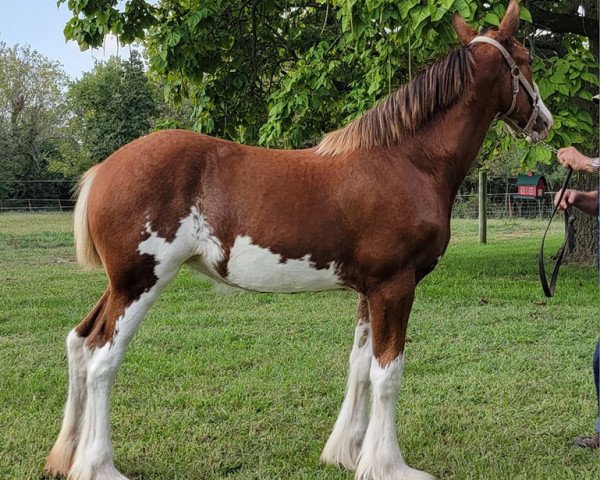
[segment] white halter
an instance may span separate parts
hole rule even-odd
[[[498,114],[497,117],[502,118],[514,131],[527,136],[531,134],[540,109],[539,103],[540,99],[539,91],[534,81],[532,86],[521,72],[514,60],[505,48],[497,41],[491,38],[483,36],[476,36],[469,44],[480,43],[486,43],[492,45],[497,48],[504,57],[509,65],[512,77],[512,93],[513,97],[511,106],[507,112],[503,114]],[[532,100],[532,112],[526,125],[523,129],[512,119],[508,117],[514,110],[516,106],[519,89],[519,84],[521,84]]]

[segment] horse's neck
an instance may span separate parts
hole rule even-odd
[[[427,136],[420,140],[422,151],[426,153],[427,161],[432,165],[431,174],[437,177],[437,181],[443,183],[445,188],[450,194],[450,199],[453,200],[455,195],[475,160],[495,115],[495,109],[483,98],[478,99],[475,95],[460,100],[433,125]]]

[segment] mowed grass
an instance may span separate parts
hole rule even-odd
[[[592,432],[596,413],[590,360],[599,331],[598,274],[593,268],[574,265],[562,267],[557,296],[546,302],[537,281],[536,253],[544,224],[538,221],[491,221],[486,246],[476,243],[476,221],[462,220],[453,222],[454,237],[441,264],[419,287],[409,327],[403,385],[398,404],[398,433],[405,461],[442,479],[600,479],[600,454],[569,446],[572,436]],[[126,355],[112,392],[112,433],[117,467],[133,480],[218,479],[352,479],[354,474],[319,464],[318,457],[332,427],[342,401],[354,326],[355,294],[348,292],[288,295],[251,294],[222,295],[184,268],[147,316]],[[84,317],[105,288],[106,280],[102,271],[83,272],[74,261],[70,214],[1,214],[0,223],[0,479],[41,479],[46,455],[58,434],[67,387],[65,335]],[[560,244],[559,221],[548,252]]]

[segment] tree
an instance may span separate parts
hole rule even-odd
[[[555,134],[560,140],[555,142],[559,147],[573,144],[591,156],[597,156],[599,139],[598,110],[590,101],[591,97],[590,91],[598,92],[598,62],[600,58],[599,42],[600,38],[598,0],[570,0],[562,2],[543,1],[527,1],[531,9],[533,25],[550,33],[541,34],[539,43],[541,48],[555,54],[544,63],[552,65],[552,75],[539,71],[544,80],[540,86],[541,93],[551,96],[555,101],[555,108],[560,114]],[[576,210],[576,247],[570,258],[591,263],[598,257],[597,220]],[[574,187],[586,191],[597,188],[597,178],[587,175],[579,175]],[[585,16],[579,16],[580,8],[584,10]],[[570,128],[563,128],[563,124]],[[569,129],[571,133],[564,133]]]
[[[242,2],[231,0],[164,0],[152,5],[142,0],[127,0],[119,11],[117,0],[100,2],[68,2],[74,16],[65,29],[66,37],[77,40],[83,48],[100,45],[106,32],[116,33],[125,42],[140,38],[146,46],[152,71],[164,80],[167,94],[176,99],[187,98],[194,104],[195,129],[244,142],[273,146],[296,147],[314,143],[324,132],[336,128],[359,115],[388,93],[412,78],[416,70],[454,47],[457,41],[451,23],[452,12],[456,11],[480,26],[497,26],[505,11],[505,3],[479,0],[302,0],[290,5],[288,1],[272,0]],[[571,144],[588,151],[594,147],[598,116],[591,115],[588,99],[597,87],[598,37],[597,8],[593,0],[524,1],[522,39],[537,55],[534,67],[540,90],[556,119],[556,127],[548,140],[558,146]],[[490,132],[484,148],[492,157],[517,145],[523,153],[519,163],[525,168],[553,161],[551,152],[541,144],[531,146],[513,139],[503,127],[495,126]],[[584,8],[585,16],[578,14],[579,7]]]
[[[90,166],[103,160],[123,145],[149,132],[158,110],[156,89],[146,76],[140,56],[134,51],[128,61],[112,56],[108,61],[97,63],[92,71],[85,73],[81,79],[71,84],[68,93],[68,104],[71,115],[69,125],[75,136],[74,141],[64,146],[65,152],[61,158],[52,162],[51,169],[73,178],[78,176]]]
[[[47,170],[48,163],[59,154],[60,145],[64,139],[62,127],[65,123],[64,91],[67,81],[67,76],[57,63],[51,61],[28,46],[22,47],[17,45],[10,48],[0,41],[0,198],[31,198],[48,196],[56,193],[57,186],[44,181],[60,178],[56,175],[51,175]]]

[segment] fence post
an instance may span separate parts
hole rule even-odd
[[[487,242],[487,176],[485,171],[480,170],[479,175],[479,216],[479,244],[486,244]]]

